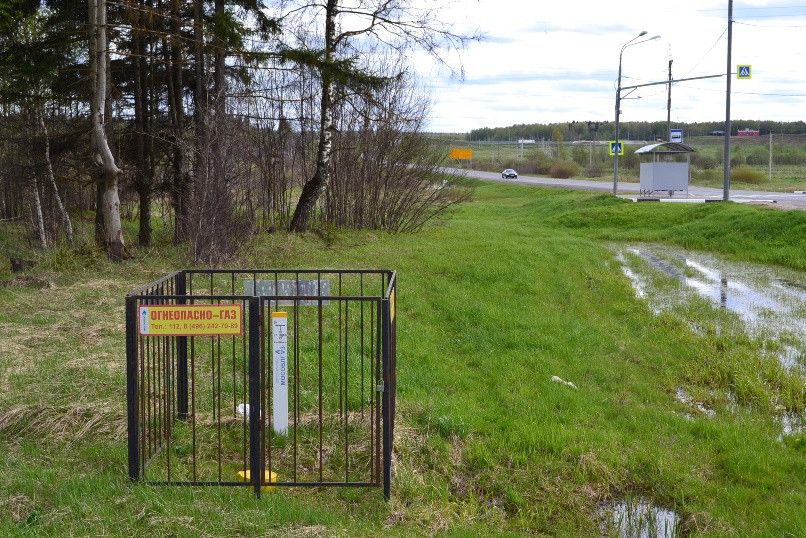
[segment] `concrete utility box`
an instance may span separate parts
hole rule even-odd
[[[685,191],[687,194],[690,176],[690,155],[695,151],[692,147],[682,143],[672,142],[663,142],[649,145],[642,147],[634,152],[641,158],[640,169],[640,191],[641,195],[650,194],[659,191],[668,191],[671,197],[674,191]]]

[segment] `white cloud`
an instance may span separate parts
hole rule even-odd
[[[619,49],[622,45],[643,29],[662,38],[626,49],[623,60],[623,86],[666,79],[669,54],[671,49],[674,78],[725,73],[726,57],[727,0],[681,0],[663,4],[633,0],[606,2],[589,0],[542,2],[535,0],[461,0],[442,12],[442,17],[468,32],[478,28],[490,39],[470,45],[461,55],[466,80],[460,81],[422,54],[415,56],[415,66],[434,101],[431,131],[465,131],[477,127],[539,122],[613,119]],[[733,79],[732,118],[739,119],[803,120],[806,109],[806,97],[785,95],[806,94],[806,73],[802,67],[806,49],[806,8],[801,0],[735,1],[734,20],[733,64],[746,63],[753,64],[753,78],[748,81]],[[672,118],[679,121],[712,121],[724,119],[725,82],[724,78],[681,83],[673,87]],[[624,121],[650,121],[666,118],[666,86],[638,89],[641,99],[624,101],[622,117]]]

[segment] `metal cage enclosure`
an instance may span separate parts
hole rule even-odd
[[[251,486],[259,498],[262,488],[280,486],[332,486],[383,487],[385,498],[390,498],[396,380],[396,273],[389,270],[240,270],[177,270],[128,294],[125,303],[128,435],[128,467],[130,479],[161,485],[198,485]],[[233,305],[242,308],[242,334],[230,336],[143,335],[138,327],[139,308],[154,305]],[[283,395],[274,391],[272,314],[287,316],[287,380]],[[274,406],[282,406],[284,393],[288,429],[275,432]]]

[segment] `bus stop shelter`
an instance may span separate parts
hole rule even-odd
[[[640,195],[649,195],[657,192],[668,191],[670,198],[675,191],[685,191],[687,196],[690,177],[690,156],[695,151],[692,147],[682,143],[672,142],[663,142],[644,146],[635,151],[641,160],[640,167]]]

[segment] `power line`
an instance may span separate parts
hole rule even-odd
[[[779,18],[781,19],[786,18],[801,17],[805,15],[802,13],[797,13],[785,14],[780,14],[759,15],[747,14],[743,15],[747,18],[752,19],[772,19]]]
[[[708,50],[697,62],[691,69],[684,74],[684,77],[688,75],[696,69],[702,62],[713,50],[720,41],[727,31],[727,24],[722,32],[717,38],[712,45]]]
[[[806,94],[788,94],[778,93],[756,92],[732,91],[731,93],[735,94],[748,95],[766,96],[785,97],[806,97]],[[720,90],[705,88],[698,87],[685,84],[680,84],[680,86],[689,89],[693,89],[701,91],[707,91],[712,92],[723,93],[723,90]]]
[[[802,5],[797,5],[775,6],[758,6],[754,7],[750,6],[746,7],[738,7],[735,9],[744,11],[747,10],[761,10],[784,9],[801,9],[806,8],[806,4]],[[723,12],[725,8],[711,8],[707,9],[694,10],[700,12]]]
[[[801,28],[806,27],[806,24],[800,25],[765,25],[750,23],[739,21],[734,20],[734,23],[740,25],[756,27],[763,28]]]

